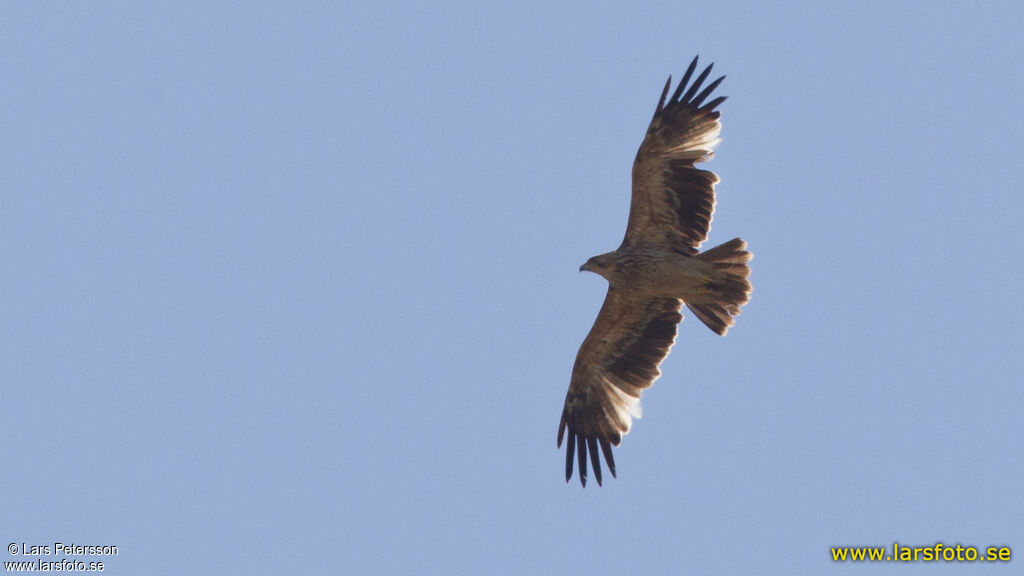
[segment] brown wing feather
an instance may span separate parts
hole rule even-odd
[[[705,100],[725,77],[721,76],[697,94],[713,67],[708,66],[683,93],[697,65],[695,58],[675,91],[666,103],[671,77],[666,85],[653,118],[635,159],[632,173],[633,185],[630,214],[623,244],[643,242],[666,243],[690,255],[696,254],[700,245],[708,235],[715,202],[714,185],[719,181],[715,173],[694,168],[696,163],[710,159],[719,140],[720,127],[720,112],[714,110],[726,97],[718,97],[704,105]]]
[[[676,299],[635,299],[622,291],[610,288],[593,327],[578,352],[559,428],[557,444],[560,448],[567,430],[568,436],[566,467],[566,480],[570,481],[573,471],[573,451],[577,452],[581,484],[585,486],[587,475],[587,456],[588,451],[597,483],[602,483],[598,445],[604,455],[610,472],[615,476],[615,466],[610,446],[618,446],[622,436],[629,431],[633,416],[639,416],[639,400],[643,390],[649,387],[660,374],[658,366],[667,355],[674,342],[677,324],[681,321],[680,301]]]

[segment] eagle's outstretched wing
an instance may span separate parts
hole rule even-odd
[[[598,444],[602,451],[610,471],[615,477],[615,466],[611,446],[618,446],[622,436],[629,431],[633,417],[640,417],[640,397],[643,390],[649,387],[660,374],[658,365],[667,355],[674,342],[677,324],[681,321],[680,300],[667,298],[651,299],[637,299],[619,290],[610,288],[593,327],[581,347],[576,358],[559,428],[557,444],[560,448],[567,430],[568,434],[566,461],[566,480],[572,479],[574,452],[578,458],[581,484],[586,485],[588,451],[598,485],[602,482]]]
[[[708,234],[715,202],[714,185],[719,181],[715,173],[694,168],[696,163],[710,159],[719,140],[720,127],[720,113],[714,109],[726,99],[723,95],[703,104],[725,77],[720,77],[701,89],[712,68],[711,64],[686,88],[698,64],[695,57],[674,93],[666,100],[671,83],[671,76],[666,84],[654,115],[634,162],[632,174],[632,198],[624,245],[642,242],[667,243],[674,248],[693,256]]]

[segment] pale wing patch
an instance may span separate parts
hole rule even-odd
[[[720,137],[721,127],[717,121],[709,124],[710,128],[703,132],[698,131],[694,133],[695,138],[682,141],[665,148],[666,156],[675,159],[684,159],[696,162],[711,160],[714,150],[721,141]]]
[[[606,376],[601,379],[607,390],[611,392],[609,396],[618,412],[619,421],[625,423],[625,428],[623,435],[627,434],[631,424],[630,417],[639,419],[642,418],[642,410],[640,398],[632,396],[628,394],[610,381]]]

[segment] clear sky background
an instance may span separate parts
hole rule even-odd
[[[107,573],[584,574],[1011,574],[1024,563],[1024,423],[1021,220],[1024,210],[1024,12],[1019,2],[466,3],[426,3],[5,3],[0,9],[0,330],[2,543],[118,545]],[[726,339],[717,337],[688,314],[658,382],[644,397],[644,414],[616,452],[619,476],[600,487],[566,483],[555,437],[574,357],[604,298],[605,280],[577,269],[587,258],[618,246],[628,213],[631,163],[668,74],[678,79],[696,53],[724,74],[723,142],[709,165],[722,178],[709,245],[742,235],[753,252],[753,298]],[[829,546],[1011,545],[1011,565],[833,565]]]

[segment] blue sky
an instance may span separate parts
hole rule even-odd
[[[115,574],[241,573],[642,574],[1009,573],[1015,565],[832,564],[829,546],[1024,546],[1022,327],[1020,223],[1024,210],[1024,12],[1018,3],[517,3],[21,3],[0,7],[0,264],[0,381],[3,393],[0,535],[5,543],[118,545],[106,569]],[[566,485],[554,438],[575,353],[604,299],[605,280],[576,270],[588,257],[617,247],[627,219],[631,162],[668,74],[678,78],[696,53],[725,75],[722,143],[710,168],[722,178],[709,246],[742,235],[753,250],[753,298],[726,338],[718,338],[688,314],[661,378],[644,397],[644,414],[616,452],[619,477],[598,486]]]

